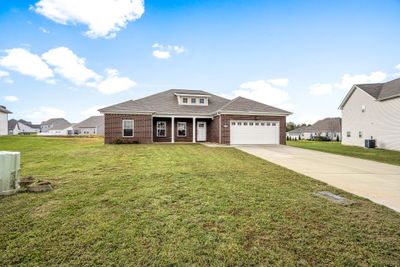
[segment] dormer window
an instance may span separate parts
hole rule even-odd
[[[191,98],[191,102],[192,104],[196,104],[196,98]]]
[[[200,98],[199,101],[200,104],[204,104],[205,103],[205,99],[204,98]]]
[[[179,93],[175,93],[176,97],[177,95],[177,100],[179,105],[184,105],[203,106],[208,106],[209,102],[209,97],[210,99],[211,95],[203,94],[197,94]]]
[[[184,104],[188,103],[188,98],[184,97],[182,99],[182,103],[186,103]]]

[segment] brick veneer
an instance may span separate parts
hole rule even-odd
[[[128,142],[152,143],[152,115],[143,115],[121,114],[105,114],[105,143],[108,144],[114,143],[118,139]],[[123,137],[122,130],[122,120],[134,120],[134,137]]]
[[[280,144],[285,145],[286,143],[286,117],[284,116],[261,116],[239,115],[221,115],[221,143],[224,144],[230,144],[230,120],[260,120],[275,121],[279,121],[280,129]]]

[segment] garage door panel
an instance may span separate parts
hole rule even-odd
[[[279,144],[279,122],[273,121],[265,121],[243,120],[233,120],[230,124],[230,138],[231,144]]]

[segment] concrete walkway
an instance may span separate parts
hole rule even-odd
[[[244,146],[234,146],[243,151],[308,176],[349,192],[369,199],[374,202],[381,204],[400,212],[400,166],[396,166],[377,162],[310,150],[285,146],[242,145]]]

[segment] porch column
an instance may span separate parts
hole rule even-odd
[[[193,127],[192,125],[193,138],[192,142],[195,143],[196,143],[196,119],[197,118],[193,117]]]
[[[174,121],[174,117],[171,117],[171,143],[174,143],[175,142],[174,138],[175,140],[175,128]]]

